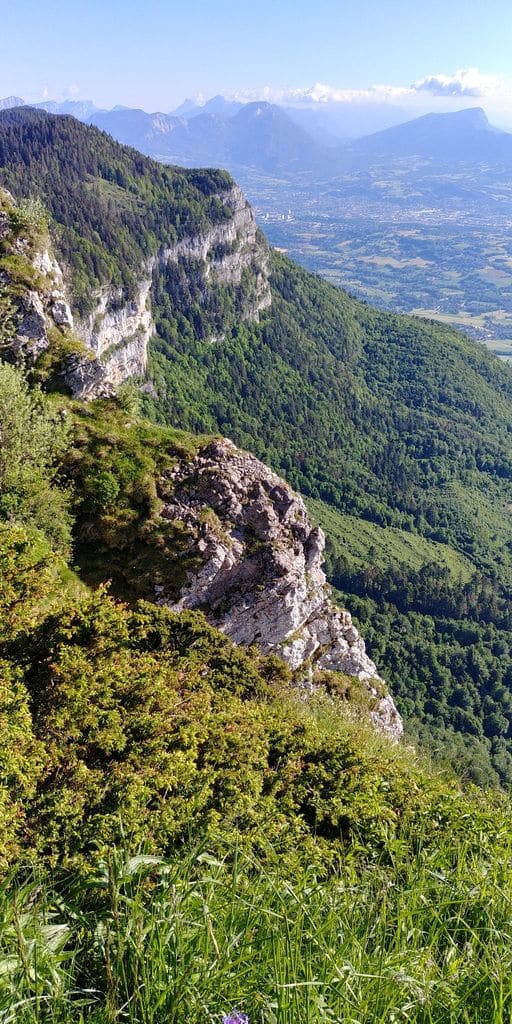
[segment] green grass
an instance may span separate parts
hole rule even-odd
[[[312,869],[280,861],[268,851],[259,861],[231,850],[228,858],[213,856],[203,850],[188,851],[171,862],[114,853],[105,861],[97,861],[88,877],[51,883],[37,876],[16,889],[15,901],[7,882],[0,893],[0,1020],[5,1024],[115,1024],[213,1024],[234,1007],[248,1014],[251,1024],[385,1024],[402,1021],[414,1024],[508,1024],[512,1010],[512,977],[510,848],[504,843],[497,859],[460,844],[454,848],[446,837],[438,850],[412,855],[398,843],[389,862],[370,866],[347,860],[326,880]]]
[[[159,516],[163,503],[172,493],[172,469],[180,459],[193,456],[212,439],[205,435],[194,435],[172,427],[161,428],[139,418],[134,410],[124,408],[121,402],[98,401],[87,404],[69,403],[74,415],[75,446],[65,469],[79,493],[75,554],[76,561],[87,584],[95,586],[110,578],[114,593],[123,598],[153,597],[155,584],[167,585],[169,592],[178,592],[192,563],[185,555],[189,545],[189,534],[184,524],[169,522]]]
[[[475,567],[470,560],[447,545],[429,540],[417,534],[391,527],[383,527],[348,514],[343,514],[324,502],[313,499],[306,499],[306,504],[314,521],[321,525],[328,537],[339,544],[352,569],[371,564],[383,569],[397,566],[418,571],[425,563],[435,562],[449,570],[453,578],[466,583],[475,571]]]

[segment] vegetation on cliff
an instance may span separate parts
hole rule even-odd
[[[80,313],[90,312],[92,290],[106,284],[121,289],[127,298],[131,295],[144,262],[163,245],[170,245],[185,236],[203,231],[210,225],[227,220],[232,215],[219,196],[232,186],[228,173],[213,170],[193,171],[164,167],[135,151],[120,145],[98,129],[85,127],[70,117],[51,116],[42,111],[14,109],[0,113],[0,183],[18,197],[37,197],[43,201],[51,216],[61,257],[72,272],[72,287],[75,306]]]
[[[462,797],[457,784],[433,779],[413,754],[394,746],[361,721],[361,709],[344,703],[351,690],[349,680],[331,678],[328,694],[306,705],[295,695],[284,663],[235,646],[195,612],[177,614],[136,598],[145,587],[140,559],[179,567],[180,543],[187,566],[186,535],[170,538],[157,511],[163,492],[172,492],[172,464],[209,441],[146,423],[115,401],[75,407],[64,398],[29,390],[19,370],[0,364],[0,425],[17,445],[3,475],[0,514],[0,656],[2,668],[2,846],[4,865],[22,852],[54,862],[83,865],[94,849],[125,840],[148,843],[153,852],[171,852],[187,839],[231,834],[251,849],[261,831],[288,850],[299,844],[320,864],[332,863],[339,840],[354,850],[364,832],[367,852],[380,857],[391,837],[422,829],[424,817],[446,800],[452,828],[466,831],[465,816],[481,809],[490,828],[492,817],[478,797]],[[88,583],[97,584],[100,560],[110,561],[109,550],[121,549],[113,563],[114,588],[133,599],[132,607],[116,601],[103,586],[91,591],[62,559],[72,509],[75,513],[76,558]],[[124,577],[115,571],[125,557]],[[51,465],[52,477],[41,485]]]
[[[295,488],[316,501],[315,513],[328,530],[328,573],[370,641],[370,651],[399,698],[414,735],[449,753],[476,781],[512,781],[512,671],[507,612],[512,594],[511,448],[512,382],[510,371],[479,346],[437,324],[376,312],[275,255],[273,259],[273,304],[260,325],[237,323],[236,294],[224,286],[198,287],[193,265],[156,270],[152,292],[152,310],[157,330],[149,363],[157,394],[145,398],[145,410],[156,421],[195,432],[224,433],[277,468]],[[162,167],[75,121],[28,110],[0,115],[0,177],[18,196],[35,190],[52,214],[52,231],[58,247],[74,268],[76,301],[99,282],[130,284],[145,255],[168,238],[204,227],[221,212],[211,200],[229,186],[229,178],[217,172],[187,172]],[[115,559],[115,529],[106,547],[99,540],[96,581],[102,578],[102,552]],[[112,576],[128,584],[122,554]],[[93,578],[94,548],[82,554]],[[374,538],[361,549],[360,536]],[[81,263],[83,246],[92,257]]]

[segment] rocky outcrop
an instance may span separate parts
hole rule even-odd
[[[279,477],[252,455],[239,451],[229,440],[217,440],[201,451],[192,462],[184,461],[173,472],[173,498],[165,504],[162,514],[167,520],[184,522],[194,539],[195,551],[200,561],[199,568],[190,573],[177,601],[170,601],[160,588],[157,598],[175,609],[201,608],[209,620],[238,644],[256,644],[262,652],[279,654],[294,670],[298,681],[313,686],[321,671],[337,671],[357,679],[366,694],[369,711],[375,724],[396,739],[402,732],[401,719],[347,611],[335,607],[321,566],[325,539],[320,528],[312,528],[304,502]]]
[[[78,396],[85,401],[101,398],[110,398],[115,396],[115,387],[111,381],[106,367],[98,360],[85,354],[72,354],[66,360],[61,371],[61,379],[64,386],[73,396]]]
[[[12,309],[12,330],[4,343],[6,353],[15,361],[33,364],[50,346],[49,331],[53,325],[63,330],[73,330],[73,318],[65,294],[62,270],[48,248],[47,239],[37,249],[28,226],[26,231],[13,228],[12,218],[16,211],[15,199],[5,190],[0,188],[0,236],[1,250],[5,256],[0,265],[0,288],[5,300],[8,296]]]

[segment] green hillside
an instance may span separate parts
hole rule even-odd
[[[182,1024],[378,1024],[509,1024],[512,1012],[510,924],[512,831],[510,794],[487,784],[512,782],[512,675],[511,380],[507,370],[467,340],[433,325],[377,313],[276,257],[273,274],[273,306],[258,325],[234,326],[227,292],[203,296],[168,274],[155,274],[152,299],[159,332],[151,356],[155,393],[124,387],[116,399],[78,403],[59,392],[56,379],[47,394],[35,382],[47,375],[0,362],[0,1015],[1,1024]],[[148,600],[156,581],[178,588],[192,557],[186,522],[158,515],[173,492],[173,467],[199,452],[219,430],[265,457],[306,493],[313,515],[328,531],[327,565],[330,577],[357,617],[408,718],[410,733],[458,768],[461,779],[408,743],[394,743],[369,724],[354,679],[334,672],[308,701],[298,692],[283,661],[235,645],[197,612],[175,613]],[[122,281],[127,294],[146,228],[142,212],[134,228],[137,246],[108,247],[109,232],[119,231],[123,205],[154,172],[149,161],[138,171],[137,155],[63,118],[62,129],[30,113],[0,124],[0,164],[13,192],[35,191],[54,215],[50,230],[80,276],[71,245],[73,212],[82,194],[105,195],[111,189],[94,154],[117,160],[121,192],[93,228],[94,205],[77,206],[94,253],[109,254],[98,275],[87,265],[86,282]],[[16,311],[0,274],[0,344],[10,336]],[[212,310],[230,326],[222,340],[210,341]],[[12,133],[24,136],[23,159],[8,161]],[[93,150],[86,170],[78,143]],[[0,254],[13,256],[17,234]],[[208,211],[208,187],[197,204]],[[155,422],[139,415],[142,401]],[[31,285],[19,273],[13,285]]]
[[[0,467],[0,722],[4,739],[0,753],[0,870],[21,855],[82,869],[95,851],[127,840],[132,847],[143,842],[152,853],[176,853],[185,842],[229,843],[230,835],[248,851],[265,841],[290,852],[297,846],[323,870],[337,861],[339,840],[358,857],[359,833],[365,832],[367,855],[379,858],[394,835],[412,843],[426,812],[445,802],[453,829],[466,837],[465,814],[481,807],[487,827],[495,829],[483,798],[470,792],[465,797],[455,779],[433,774],[421,757],[376,731],[346,697],[351,681],[336,672],[329,691],[306,704],[297,696],[290,671],[280,659],[240,648],[210,625],[200,612],[177,613],[138,598],[135,581],[144,593],[143,557],[156,571],[167,560],[175,574],[186,531],[166,533],[166,520],[158,517],[157,481],[170,488],[173,464],[208,444],[209,439],[150,425],[113,400],[79,406],[56,394],[49,396],[30,388],[18,369],[0,363],[0,424],[9,438]],[[82,579],[71,569],[65,534],[73,511]],[[116,550],[112,591],[98,584],[100,562]],[[39,524],[33,522],[32,501],[37,492]],[[130,605],[115,600],[116,589],[131,598]],[[124,578],[117,567],[124,560]]]
[[[469,752],[464,766],[474,778],[511,780],[510,643],[512,580],[511,456],[512,384],[511,372],[477,344],[437,325],[374,311],[301,270],[282,257],[273,256],[273,307],[260,326],[239,328],[220,345],[166,334],[166,318],[157,319],[159,337],[154,341],[151,369],[159,396],[145,403],[154,418],[198,430],[219,430],[271,463],[302,493],[317,502],[318,518],[329,534],[327,573],[361,623],[371,651],[396,694],[414,731],[460,760],[459,740],[452,732],[465,734]]]
[[[64,397],[31,390],[16,369],[0,364],[0,425],[17,424],[8,458],[0,466],[0,698],[0,1016],[17,1024],[142,1024],[216,1024],[234,1008],[261,1024],[352,1024],[353,1020],[508,1024],[512,1007],[510,932],[511,804],[507,795],[463,786],[405,745],[392,743],[331,696],[298,700],[283,663],[236,647],[195,612],[175,613],[146,602],[120,604],[103,588],[88,589],[68,567],[62,550],[71,506],[85,509],[77,524],[84,536],[96,520],[95,545],[102,531],[134,531],[133,515],[154,498],[150,480],[203,441],[146,423],[117,401],[74,408]],[[66,411],[67,437],[47,431]],[[39,527],[31,522],[31,499],[38,491]]]
[[[150,372],[157,391],[144,397],[144,411],[158,423],[200,433],[223,433],[269,462],[307,497],[322,503],[319,521],[333,524],[327,563],[330,578],[364,626],[371,652],[397,695],[414,732],[460,762],[461,750],[469,750],[466,768],[478,780],[512,782],[512,666],[510,643],[512,580],[512,378],[509,370],[478,345],[440,325],[373,310],[274,253],[272,279],[273,305],[258,324],[235,324],[229,290],[197,290],[194,264],[156,269],[151,301],[157,330],[150,354]],[[164,168],[71,119],[20,111],[0,115],[0,180],[17,195],[36,192],[52,213],[55,244],[74,269],[77,302],[85,301],[92,281],[122,282],[127,293],[143,254],[186,228],[201,230],[225,209],[212,194],[228,186],[229,178],[216,172],[187,172]],[[97,582],[109,566],[94,567],[79,538],[77,552]]]
[[[356,516],[340,512],[335,508],[318,499],[308,498],[307,505],[313,520],[323,527],[327,540],[327,556],[329,565],[337,557],[346,559],[346,567],[353,572],[364,570],[370,564],[379,570],[403,570],[409,572],[417,571],[427,564],[436,564],[442,572],[447,571],[450,581],[468,583],[475,570],[474,563],[448,545],[427,539],[418,533],[394,527],[386,527]]]

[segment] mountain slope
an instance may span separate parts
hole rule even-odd
[[[355,141],[351,147],[352,154],[360,161],[370,162],[376,160],[380,162],[396,160],[405,157],[421,157],[431,160],[438,166],[466,163],[505,163],[508,167],[512,162],[512,135],[491,125],[482,108],[469,108],[452,113],[428,114]]]
[[[89,116],[88,123],[108,133],[115,139],[125,145],[132,146],[142,152],[153,154],[165,151],[168,144],[166,136],[186,123],[182,117],[169,115],[159,112],[147,113],[141,109],[131,109],[122,108],[109,111],[99,111]]]
[[[306,172],[325,174],[335,171],[338,165],[334,152],[315,140],[280,107],[266,102],[230,106],[213,102],[185,117],[160,114],[147,114],[142,111],[130,110],[103,112],[93,115],[89,121],[122,142],[133,145],[150,155],[166,161],[194,166],[219,166],[234,170],[239,167],[253,167],[264,173],[272,174]]]
[[[305,495],[321,500],[330,512],[352,517],[352,529],[340,529],[328,549],[331,578],[367,621],[387,679],[420,729],[460,750],[457,732],[478,758],[480,777],[512,779],[512,656],[509,636],[512,587],[511,451],[512,379],[509,370],[468,339],[432,323],[376,312],[276,256],[272,259],[272,304],[257,324],[250,320],[241,325],[221,284],[198,279],[196,259],[154,268],[149,301],[157,335],[149,353],[153,392],[145,397],[146,409],[155,419],[195,431],[221,432],[267,461]],[[420,564],[399,553],[386,561],[350,548],[354,517],[371,526],[401,531],[445,547],[441,573],[423,544]],[[4,147],[4,172],[20,191],[26,175],[55,203],[52,179],[38,176],[39,143],[48,130],[44,121],[35,122],[24,166],[9,161]],[[164,169],[115,146],[120,175],[129,167],[136,189],[154,172],[157,182]],[[62,185],[70,214],[82,191],[87,173],[78,162],[68,166],[68,181]],[[61,119],[86,151],[97,132]],[[49,146],[54,158],[65,160],[64,136],[57,135]],[[110,254],[113,274],[117,272],[115,248]],[[171,172],[190,185],[185,172]],[[443,657],[449,648],[455,658]]]

